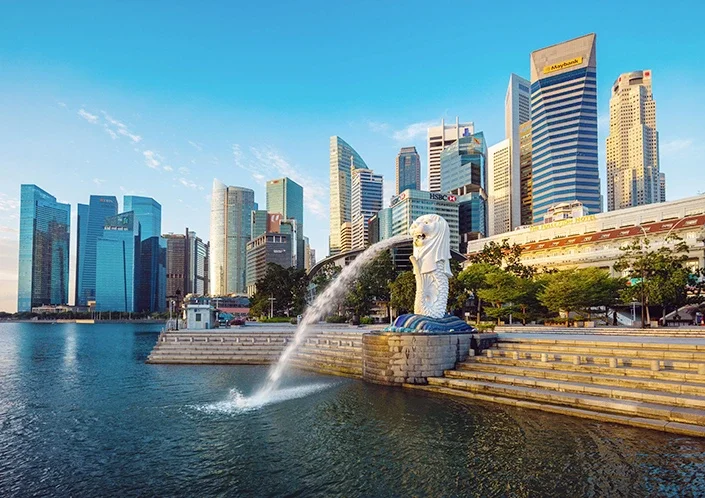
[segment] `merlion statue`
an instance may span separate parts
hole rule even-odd
[[[414,308],[414,313],[434,318],[443,318],[446,314],[449,284],[448,279],[452,274],[450,270],[450,229],[445,219],[435,214],[428,214],[420,217],[409,227],[409,233],[413,238],[413,254],[410,258],[412,264],[416,282],[416,290]]]
[[[413,239],[413,254],[410,258],[412,264],[416,282],[414,313],[399,315],[393,324],[385,328],[385,332],[427,334],[467,333],[475,330],[460,318],[446,313],[449,289],[449,279],[452,275],[450,267],[451,250],[449,225],[443,217],[435,214],[428,214],[417,218],[408,230]]]

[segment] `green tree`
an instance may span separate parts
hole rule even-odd
[[[310,282],[316,286],[316,293],[320,294],[325,291],[326,287],[339,275],[342,270],[343,269],[332,261],[325,262]]]
[[[557,313],[565,312],[569,324],[569,313],[574,312],[583,312],[590,316],[592,309],[597,307],[610,306],[617,300],[623,282],[619,279],[612,279],[607,272],[598,268],[591,267],[580,269],[572,269],[561,271],[543,276],[544,288],[538,292],[539,301],[550,310]]]
[[[666,240],[676,242],[672,245],[664,245],[656,249],[651,249],[649,238],[638,239],[621,248],[622,254],[614,266],[615,271],[621,272],[629,278],[630,285],[622,293],[623,300],[628,303],[637,301],[642,303],[642,323],[650,322],[650,313],[649,306],[654,305],[660,306],[662,311],[662,318],[666,316],[668,308],[677,308],[687,303],[688,299],[688,287],[691,280],[691,273],[685,265],[688,258],[688,246],[683,240],[676,236],[671,236]]]
[[[533,276],[535,272],[533,267],[524,265],[521,261],[522,247],[516,243],[510,245],[506,239],[499,243],[492,241],[486,244],[480,252],[469,256],[468,260],[473,264],[480,263],[485,263],[503,269],[508,272],[520,277],[528,278]]]
[[[465,290],[473,295],[477,314],[476,322],[479,323],[481,318],[481,313],[482,299],[479,295],[479,291],[487,286],[486,276],[490,273],[498,269],[490,263],[475,263],[468,266],[459,273],[458,279],[462,284]]]
[[[511,272],[497,269],[486,274],[486,286],[478,291],[479,297],[493,305],[493,308],[485,311],[489,316],[499,321],[508,317],[514,310],[513,303],[518,296],[517,285],[519,278]]]
[[[514,303],[518,309],[516,316],[525,326],[527,321],[545,314],[545,308],[539,301],[538,295],[543,288],[544,280],[536,278],[518,278],[516,284],[516,295],[514,298]]]
[[[304,270],[299,270],[293,267],[285,268],[273,263],[268,263],[265,276],[257,282],[257,290],[250,303],[250,314],[254,316],[261,316],[268,315],[271,307],[275,316],[294,316],[301,313],[304,307],[308,280]],[[270,304],[270,298],[274,299],[273,304]]]
[[[345,304],[357,317],[362,317],[370,313],[375,303],[384,303],[387,307],[389,314],[390,290],[390,285],[394,279],[394,268],[391,256],[389,251],[385,251],[380,254],[362,270],[359,276],[353,284],[346,297]]]
[[[391,306],[397,310],[398,314],[413,312],[414,308],[416,284],[414,273],[410,271],[406,271],[400,273],[390,285],[391,302]]]

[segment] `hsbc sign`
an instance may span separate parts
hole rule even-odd
[[[455,202],[457,201],[457,197],[455,195],[449,194],[434,193],[430,193],[428,197],[432,200],[437,200]]]

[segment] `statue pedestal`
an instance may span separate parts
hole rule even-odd
[[[385,385],[418,384],[427,384],[427,378],[443,376],[444,370],[455,368],[456,363],[464,360],[468,357],[472,338],[472,333],[415,333],[374,332],[363,335],[363,380]]]

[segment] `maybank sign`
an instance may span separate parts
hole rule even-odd
[[[547,74],[553,72],[582,64],[583,58],[582,56],[580,57],[576,57],[572,59],[558,63],[543,67],[543,74]]]

